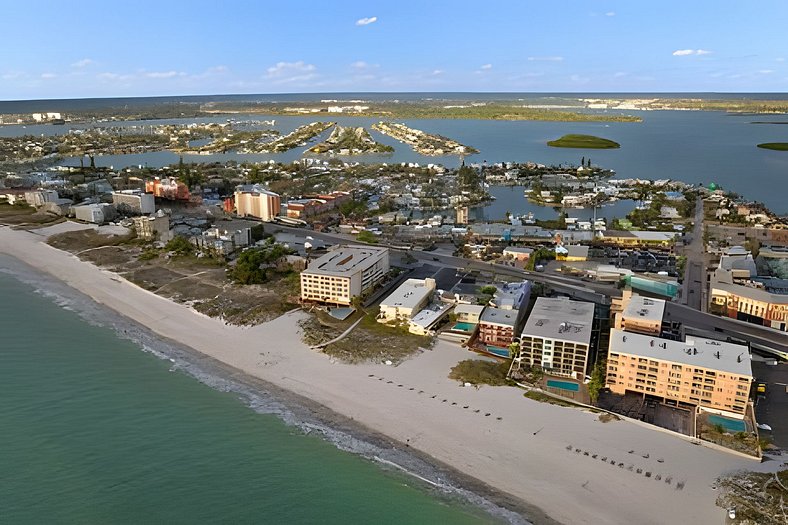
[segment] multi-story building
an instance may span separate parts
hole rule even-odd
[[[478,341],[485,346],[487,351],[492,354],[504,357],[509,357],[509,346],[515,341],[516,330],[519,314],[518,310],[496,308],[488,305],[484,310],[479,319],[479,332]]]
[[[391,322],[397,320],[407,320],[411,319],[428,304],[436,289],[436,283],[434,279],[430,278],[424,279],[408,279],[404,282],[386,298],[380,303],[380,312],[378,316],[378,321],[383,322]]]
[[[54,202],[58,200],[59,196],[57,190],[41,189],[40,190],[26,191],[24,194],[26,202],[31,206],[39,208],[50,202]]]
[[[665,306],[665,300],[650,298],[638,295],[628,289],[624,291],[622,299],[614,299],[610,310],[614,312],[614,327],[623,330],[657,336],[661,335]]]
[[[327,212],[336,209],[342,204],[352,199],[352,195],[348,192],[339,191],[335,191],[330,193],[313,196],[305,196],[304,198],[288,201],[286,205],[286,215],[290,218],[302,219]]]
[[[143,215],[149,215],[155,213],[155,199],[153,194],[148,193],[144,193],[138,190],[125,190],[123,191],[116,191],[112,193],[112,199],[119,211],[123,211],[122,208],[127,207],[131,212]]]
[[[144,240],[159,240],[165,242],[169,241],[171,237],[169,225],[169,216],[160,211],[156,214],[148,216],[134,217],[133,220],[137,237]]]
[[[742,419],[746,413],[752,379],[751,359],[747,346],[696,337],[681,341],[674,341],[612,328],[607,363],[607,385],[613,393],[622,395],[628,392],[632,392],[660,399],[666,403],[678,406],[696,406],[707,411],[735,417]]]
[[[505,310],[520,310],[527,306],[528,301],[530,297],[531,284],[528,280],[520,282],[506,283],[496,286],[496,290],[490,302],[491,306]]]
[[[375,286],[389,272],[389,249],[370,246],[340,246],[311,262],[301,274],[301,300],[307,302],[317,302],[340,305],[350,305],[354,297],[358,297]]]
[[[280,214],[281,206],[281,200],[279,195],[266,189],[259,184],[240,186],[236,188],[235,199],[236,213],[241,217],[255,217],[264,221],[270,221]]]
[[[539,297],[536,301],[522,332],[519,351],[514,360],[512,371],[519,370],[521,366],[539,367],[549,374],[570,377],[582,380],[586,376],[592,336],[594,316],[594,304],[569,300],[561,297],[557,298]]]
[[[710,311],[733,318],[777,329],[783,331],[788,331],[788,280],[769,277],[758,277],[754,260],[749,252],[740,247],[733,247],[721,257],[719,267],[714,271],[710,280]]]

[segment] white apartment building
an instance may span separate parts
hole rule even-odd
[[[513,370],[518,370],[522,365],[539,367],[549,374],[570,377],[582,380],[586,376],[594,315],[594,304],[569,300],[561,297],[557,298],[538,297],[522,332],[519,353],[514,359]]]

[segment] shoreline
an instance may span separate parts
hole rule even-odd
[[[112,330],[119,337],[133,342],[144,352],[174,364],[170,371],[184,373],[214,390],[237,394],[241,402],[256,413],[274,415],[287,426],[295,427],[306,434],[318,432],[322,438],[337,448],[378,464],[382,469],[395,469],[422,484],[422,490],[439,493],[439,498],[475,507],[478,511],[504,523],[558,524],[537,508],[511,495],[503,493],[476,479],[425,454],[337,412],[313,400],[256,377],[174,340],[160,336],[134,320],[114,310],[100,311],[101,304],[63,281],[13,256],[0,253],[0,273],[8,274],[54,302],[59,306],[75,312],[86,322]]]
[[[249,328],[230,327],[217,320],[200,316],[186,307],[146,291],[105,270],[42,243],[42,235],[0,228],[0,250],[91,298],[99,310],[103,304],[150,333],[150,339],[174,341],[178,348],[192,349],[199,363],[215,366],[231,381],[283,399],[302,400],[305,406],[328,419],[330,427],[322,435],[342,448],[329,434],[333,432],[365,436],[359,444],[386,445],[385,450],[399,452],[435,469],[438,480],[455,480],[466,500],[478,504],[468,490],[501,507],[515,510],[536,523],[660,523],[684,520],[711,522],[724,516],[724,510],[715,506],[716,493],[709,487],[718,476],[739,469],[753,469],[752,462],[721,452],[694,446],[671,436],[625,422],[600,423],[592,413],[526,400],[517,387],[464,388],[446,377],[451,365],[472,355],[443,343],[392,368],[379,364],[344,365],[312,351],[301,342],[294,323],[300,314],[286,315],[268,323]],[[262,347],[263,340],[276,344]]]

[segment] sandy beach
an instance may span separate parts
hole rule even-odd
[[[382,364],[345,365],[309,349],[300,340],[297,321],[304,314],[296,312],[252,328],[232,327],[144,290],[115,275],[44,244],[42,235],[0,227],[0,251],[52,276],[164,338],[168,338],[256,378],[303,397],[480,482],[501,494],[496,500],[525,513],[535,524],[555,521],[563,523],[723,523],[725,511],[714,504],[717,494],[710,486],[719,475],[738,469],[759,467],[757,462],[687,442],[671,435],[624,421],[600,422],[596,413],[544,404],[524,398],[522,390],[510,387],[467,388],[447,378],[450,367],[473,354],[440,340],[435,347],[395,367]]]

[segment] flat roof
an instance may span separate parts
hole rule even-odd
[[[458,304],[455,308],[455,313],[481,314],[485,307],[484,305],[466,304]]]
[[[717,290],[759,301],[774,304],[788,304],[788,295],[770,292],[765,289],[752,286],[747,286],[735,283],[733,284],[716,282],[712,282],[710,286],[712,290]]]
[[[504,249],[504,253],[508,252],[513,253],[521,253],[530,254],[534,252],[534,248],[525,247],[509,246],[505,248]]]
[[[530,298],[530,293],[531,285],[529,281],[524,281],[520,282],[506,283],[500,285],[496,285],[496,289],[492,301],[497,308],[510,309],[518,309],[526,299]]]
[[[487,306],[482,313],[480,317],[480,323],[486,323],[510,326],[514,328],[516,324],[519,311],[510,309],[506,310],[493,307]]]
[[[434,304],[422,310],[410,320],[411,323],[422,327],[426,329],[433,325],[437,321],[453,306],[449,304]]]
[[[381,302],[381,306],[415,308],[424,298],[429,296],[435,289],[434,287],[427,287],[426,280],[412,278],[406,280]]]
[[[664,316],[665,304],[665,300],[650,298],[634,294],[631,297],[631,298],[622,313],[624,319],[641,319],[646,321],[661,322]]]
[[[532,336],[578,343],[590,344],[591,332],[594,314],[594,303],[574,301],[563,297],[556,298],[538,297],[522,332],[522,336]]]
[[[589,252],[589,246],[581,245],[567,245],[565,246],[567,253],[567,255],[571,256],[580,257],[587,257]]]
[[[378,248],[367,246],[341,246],[323,255],[311,263],[305,271],[307,273],[340,276],[346,276],[355,272],[360,271],[372,264],[384,253],[389,251],[387,248]]]
[[[646,335],[628,332],[613,328],[610,335],[610,351],[693,366],[752,377],[751,358],[748,348],[743,345],[697,337],[687,337],[686,342],[669,340]]]

